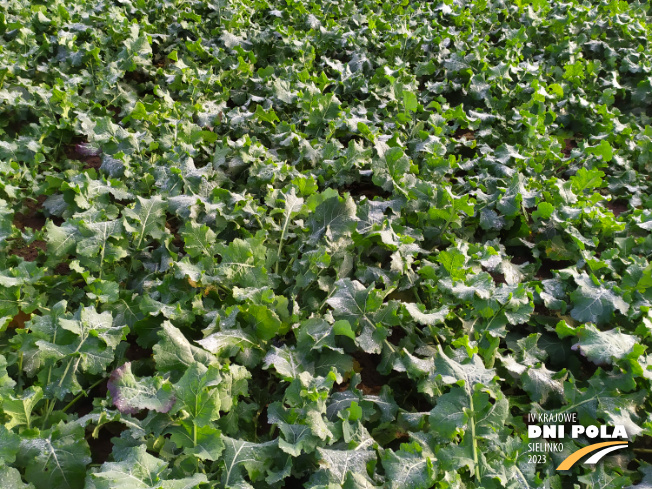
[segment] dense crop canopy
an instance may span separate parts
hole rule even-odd
[[[142,0],[4,0],[0,8],[0,416],[0,479],[2,487],[43,489],[338,488],[611,488],[652,483],[649,460],[652,317],[652,58],[650,6],[637,0],[402,1]],[[554,470],[567,455],[592,441],[574,438],[538,465],[531,460],[525,415],[575,412],[583,425],[624,425],[631,445],[592,465]]]

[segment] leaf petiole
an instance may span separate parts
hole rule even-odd
[[[82,391],[65,406],[65,407],[60,411],[65,412],[71,407],[82,397],[87,397],[89,392],[98,385],[105,380],[107,379],[103,378],[102,378],[90,385],[87,389]]]

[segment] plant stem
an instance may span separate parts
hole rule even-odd
[[[496,311],[487,324],[482,332],[483,333],[487,332],[489,329],[494,320],[503,310],[506,306],[507,302],[501,306],[498,311]],[[510,294],[510,298],[511,300],[511,296]]]
[[[480,474],[479,465],[478,448],[476,434],[475,421],[474,416],[475,414],[474,409],[473,398],[473,394],[469,392],[470,410],[470,421],[472,441],[473,456],[475,472],[475,477],[477,482],[480,483]]]
[[[20,352],[19,356],[18,367],[18,380],[17,384],[19,393],[22,393],[23,389],[23,378],[22,374],[23,368],[23,352]]]
[[[63,374],[58,384],[58,387],[61,387],[67,375],[70,368],[72,362],[72,358],[70,358],[67,364]]]
[[[107,379],[103,378],[102,378],[92,384],[85,390],[80,393],[67,404],[67,405],[60,411],[65,412],[79,400],[82,396],[87,397],[88,393],[89,392],[103,381]]]
[[[440,232],[440,236],[443,236],[444,233],[447,229],[456,215],[455,213],[451,213],[451,215],[447,219],[445,223]]]
[[[335,290],[335,287],[332,287],[327,296],[320,305],[318,310],[321,311],[324,306],[329,298],[330,298]]]
[[[282,247],[286,232],[287,228],[290,218],[291,212],[289,212],[286,216],[285,222],[282,231],[281,237],[279,241],[279,244],[277,254],[277,261],[275,265],[275,273],[278,274],[279,269],[279,265],[281,254]]]
[[[45,415],[42,422],[42,429],[46,428],[47,421],[50,415],[54,409],[55,403],[56,405],[56,400],[52,399],[47,399],[46,404]]]

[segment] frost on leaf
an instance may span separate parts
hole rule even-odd
[[[617,328],[607,331],[600,331],[592,325],[586,325],[578,334],[580,341],[571,348],[578,351],[590,361],[598,365],[607,365],[613,363],[614,359],[621,359],[631,352],[636,343],[636,337],[622,333]]]

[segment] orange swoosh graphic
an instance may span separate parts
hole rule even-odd
[[[612,442],[604,442],[590,445],[583,448],[577,451],[570,455],[558,466],[556,470],[569,470],[579,459],[588,454],[601,448],[614,445],[626,445],[628,442],[618,441]]]

